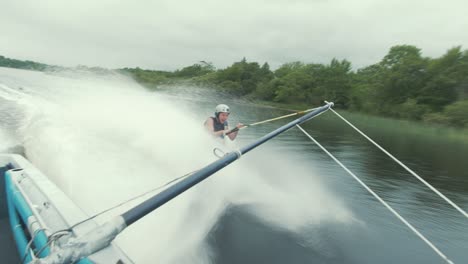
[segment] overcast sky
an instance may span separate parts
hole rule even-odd
[[[155,0],[83,0],[77,1],[55,0],[0,0],[0,55],[20,59],[27,59],[50,64],[69,66],[83,65],[113,68],[130,67],[165,70],[173,70],[194,64],[202,60],[212,62],[216,68],[223,68],[246,57],[248,61],[267,62],[274,68],[284,63],[295,61],[310,63],[329,63],[332,58],[345,59],[351,61],[355,69],[379,62],[392,46],[402,44],[414,45],[421,49],[424,56],[439,57],[452,47],[461,45],[463,50],[468,49],[468,0],[264,0],[233,0],[229,1],[217,0]]]

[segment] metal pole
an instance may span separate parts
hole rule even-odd
[[[188,189],[207,178],[219,170],[225,167],[251,150],[283,132],[316,116],[332,107],[333,103],[327,103],[327,104],[287,124],[264,136],[255,142],[240,149],[240,150],[228,153],[223,157],[194,173],[188,177],[178,182],[124,213],[97,227],[86,234],[77,238],[71,239],[63,245],[52,250],[51,254],[44,258],[39,258],[35,259],[30,263],[39,264],[50,264],[73,263],[84,257],[88,256],[108,246],[115,238],[120,233],[127,227]]]
[[[255,142],[244,147],[237,151],[227,153],[225,156],[201,169],[190,176],[178,182],[161,192],[157,194],[121,215],[125,221],[126,225],[130,225],[152,211],[156,209],[193,186],[207,178],[219,170],[225,167],[237,159],[244,154],[274,137],[295,126],[296,124],[300,124],[329,109],[334,103],[327,103],[327,104],[275,130],[264,136]]]

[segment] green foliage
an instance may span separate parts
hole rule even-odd
[[[138,68],[125,68],[118,71],[129,75],[146,87],[153,89],[170,84],[187,83],[215,89],[237,97],[246,97],[276,103],[282,103],[298,105],[321,105],[324,100],[333,101],[336,107],[372,114],[460,127],[468,127],[468,50],[462,51],[461,47],[450,48],[441,58],[429,58],[423,57],[419,48],[411,45],[398,45],[391,48],[381,61],[353,72],[351,62],[343,60],[332,59],[329,64],[306,64],[299,61],[287,63],[272,71],[268,63],[248,62],[245,58],[223,69],[216,69],[213,64],[203,61],[172,72],[166,71],[147,70]],[[44,70],[56,67],[34,62],[10,59],[0,56],[0,66],[36,70]],[[100,74],[106,73],[106,69],[96,67],[90,68],[84,66],[80,67]]]
[[[214,66],[210,63],[209,63],[202,61],[201,64],[195,64],[191,66],[185,67],[181,70],[177,70],[173,73],[175,77],[187,78],[191,78],[206,75],[206,74],[214,72],[215,70]]]
[[[147,70],[141,69],[137,67],[138,68],[126,68],[119,70],[123,73],[125,73],[129,74],[138,82],[146,87],[151,88],[157,88],[159,84],[160,85],[169,83],[169,81],[173,75],[173,73],[164,71],[159,71]]]
[[[437,112],[433,112],[435,113],[430,113],[425,115],[422,117],[424,122],[429,123],[445,125],[450,125],[450,118],[443,113]]]
[[[441,111],[443,107],[453,102],[457,99],[457,87],[461,89],[460,85],[466,77],[468,73],[468,63],[463,67],[463,55],[459,46],[446,51],[448,52],[440,58],[431,60],[428,66],[428,79],[423,88],[418,92],[417,99],[419,103],[430,105],[435,111]]]
[[[445,117],[446,115],[449,120],[450,124],[460,127],[468,127],[468,100],[462,100],[464,101],[459,101],[447,106],[444,111]]]
[[[323,90],[322,91],[323,96],[320,101],[326,100],[333,101],[337,107],[348,108],[349,106],[349,100],[351,89],[352,84],[351,63],[345,60],[340,61],[333,59],[330,64],[324,68],[322,80],[323,84],[320,86]]]
[[[380,63],[382,67],[380,73],[381,81],[383,85],[379,91],[378,90],[377,98],[381,103],[390,104],[399,104],[404,103],[407,99],[414,98],[424,85],[424,81],[426,77],[428,60],[421,57],[420,50],[413,46],[403,45],[401,46],[396,46],[391,48],[389,52]]]
[[[59,67],[53,66],[51,66],[44,64],[31,61],[24,61],[13,59],[7,58],[3,56],[0,56],[0,67],[6,67],[22,69],[33,70],[40,71],[44,71],[50,68],[51,69],[57,68]]]
[[[273,99],[276,102],[290,103],[301,102],[311,103],[311,91],[315,86],[313,72],[316,65],[305,65],[301,63],[284,64],[275,72],[275,76],[282,76],[275,79],[272,87],[275,95]]]
[[[354,78],[350,100],[350,109],[387,116],[444,124],[464,126],[463,117],[463,113],[456,115],[457,112],[447,110],[452,108],[454,103],[468,98],[468,52],[462,52],[460,47],[451,48],[442,57],[434,59],[423,58],[419,49],[413,46],[403,45],[392,47],[380,63],[358,70]],[[460,120],[458,123],[452,120]],[[448,115],[454,114],[453,118]]]
[[[358,70],[354,75],[352,79],[352,85],[349,97],[349,108],[353,110],[369,113],[375,114],[379,113],[380,109],[378,99],[377,101],[379,91],[382,90],[382,78],[381,73],[383,67],[379,64],[375,64]]]
[[[425,85],[419,92],[415,97],[419,104],[425,104],[431,107],[436,111],[440,111],[443,107],[455,101],[457,97],[457,94],[455,89],[456,81],[451,79],[447,76],[439,75],[434,77],[429,81]]]
[[[260,83],[268,81],[273,78],[273,75],[269,69],[269,66],[266,62],[261,68],[257,62],[248,63],[245,58],[239,62],[235,62],[232,66],[230,66],[225,69],[218,71],[215,78],[215,83],[223,88],[223,90],[227,91],[237,96],[241,96],[249,94],[253,92]],[[236,82],[236,85],[232,84]]]
[[[430,108],[426,105],[416,103],[418,102],[414,99],[407,99],[404,103],[397,105],[391,109],[391,112],[393,116],[405,119],[416,120],[421,120],[424,115],[430,112]]]
[[[340,61],[333,59],[329,65],[313,64],[304,64],[300,62],[296,62],[284,64],[274,72],[275,78],[270,81],[270,83],[259,86],[256,92],[263,99],[271,99],[276,102],[293,103],[322,104],[324,100],[334,101],[338,106],[347,107],[351,84],[352,76],[350,73],[351,69],[351,65],[347,60]]]

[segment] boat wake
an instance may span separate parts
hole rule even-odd
[[[175,178],[202,167],[218,158],[211,153],[217,143],[202,130],[203,115],[211,112],[212,107],[200,104],[185,104],[178,100],[172,101],[156,92],[149,92],[128,78],[120,75],[98,76],[67,73],[66,76],[0,68],[0,117],[2,121],[0,128],[1,152],[17,151],[25,154],[29,160],[55,183],[88,214],[92,215],[163,184]],[[210,263],[216,259],[217,248],[208,238],[221,219],[226,219],[226,210],[233,207],[243,208],[265,225],[304,237],[310,228],[326,222],[349,223],[354,219],[343,205],[332,196],[314,175],[311,166],[296,160],[293,153],[273,153],[270,146],[265,146],[241,159],[142,219],[117,237],[117,243],[137,263],[200,263]],[[143,199],[139,199],[110,212],[97,220],[104,222],[112,216],[123,212]]]

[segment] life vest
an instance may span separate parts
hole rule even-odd
[[[224,130],[228,128],[228,123],[226,120],[224,123],[220,123],[218,119],[214,117],[210,117],[213,119],[213,124],[214,132]],[[221,135],[221,138],[225,137],[223,136],[225,135]]]

